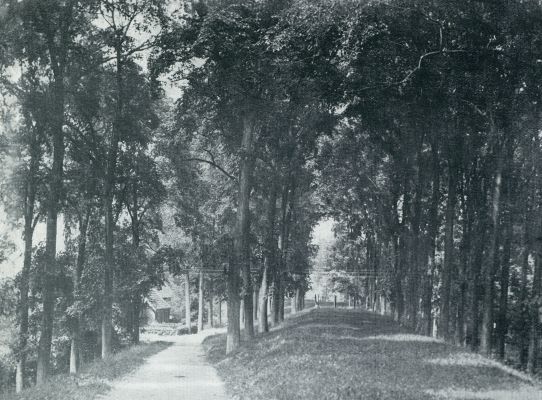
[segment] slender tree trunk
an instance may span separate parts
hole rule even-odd
[[[140,314],[142,301],[140,296],[138,295],[137,295],[133,303],[133,320],[132,335],[131,339],[133,344],[139,344],[140,338]]]
[[[187,327],[189,335],[191,332],[191,312],[190,285],[190,280],[189,271],[187,270],[185,274],[185,323]]]
[[[250,203],[251,181],[254,166],[253,149],[253,144],[255,132],[255,126],[253,118],[247,116],[243,117],[243,134],[240,158],[240,171],[238,197],[237,220],[235,240],[234,245],[236,259],[228,281],[228,320],[227,353],[236,350],[240,342],[238,335],[240,330],[238,292],[238,286],[237,282],[239,272],[241,272],[243,280],[244,320],[244,335],[249,339],[254,336],[254,332],[252,316],[252,281],[250,271]]]
[[[450,339],[450,328],[451,306],[450,298],[451,294],[454,245],[453,240],[455,216],[456,192],[456,183],[454,165],[449,165],[448,190],[448,194],[446,204],[445,241],[442,287],[441,318],[439,326],[439,336]]]
[[[280,299],[280,287],[281,283],[280,276],[277,271],[274,277],[273,286],[273,292],[271,300],[272,305],[271,310],[271,320],[273,325],[275,326],[279,324],[280,320],[279,312],[280,302],[279,297]]]
[[[523,249],[521,265],[521,282],[520,297],[521,313],[523,325],[523,334],[520,339],[520,347],[519,351],[520,361],[520,366],[525,367],[527,363],[529,344],[529,322],[528,287],[529,261],[530,245],[530,217],[528,201],[527,199],[524,213],[523,238]]]
[[[33,236],[34,228],[34,214],[36,191],[36,176],[39,165],[39,160],[37,139],[33,136],[30,148],[31,158],[28,171],[27,182],[25,190],[24,225],[24,252],[23,267],[20,274],[19,287],[19,333],[18,354],[16,376],[16,392],[20,393],[24,386],[28,336],[29,316],[29,306],[28,301],[30,274],[32,257]]]
[[[237,350],[240,344],[240,309],[239,286],[239,271],[237,261],[230,260],[227,280],[227,339],[226,354],[229,354]]]
[[[222,325],[222,299],[220,298],[218,298],[218,326],[221,327]]]
[[[214,314],[213,305],[214,307],[213,301],[214,303],[214,297],[212,293],[213,292],[210,292],[208,305],[208,324],[210,328],[213,328],[214,326],[214,319],[213,321]]]
[[[52,123],[53,161],[49,176],[49,190],[47,202],[46,240],[44,269],[43,274],[43,306],[41,326],[41,331],[38,348],[37,373],[36,382],[41,385],[50,373],[50,355],[53,332],[55,295],[56,255],[57,220],[60,204],[60,197],[63,185],[63,166],[65,149],[63,128],[64,118],[64,108],[65,98],[63,76],[55,72],[54,90],[53,119]]]
[[[542,214],[540,210],[537,211],[540,215],[538,225],[538,232],[535,243],[536,249],[536,255],[533,280],[533,286],[531,298],[530,317],[529,348],[528,346],[527,369],[532,374],[536,373],[538,367],[540,334],[541,324],[540,313],[542,290]]]
[[[90,204],[85,211],[85,215],[81,217],[79,224],[78,253],[73,279],[74,289],[73,287],[74,297],[74,301],[78,301],[80,296],[80,291],[81,279],[84,267],[86,256],[86,251],[87,233],[91,210]],[[73,322],[71,343],[70,356],[70,374],[77,374],[80,362],[80,318],[78,315]]]
[[[416,171],[415,198],[414,196],[412,219],[412,233],[410,243],[410,257],[408,283],[408,324],[412,329],[416,330],[418,326],[418,317],[420,294],[420,267],[419,263],[420,259],[421,244],[420,231],[420,223],[422,215],[422,196],[425,179],[422,171],[423,165],[421,159],[421,145],[417,152],[416,163],[415,167]]]
[[[257,321],[258,319],[258,309],[259,289],[259,285],[254,285],[253,290],[253,321]]]
[[[268,273],[268,266],[266,262],[263,270],[262,277],[259,294],[259,303],[258,326],[259,332],[262,333],[268,332],[269,329],[267,315],[268,293],[268,281],[267,277]]]
[[[510,201],[505,216],[505,239],[503,251],[501,267],[500,286],[499,311],[497,321],[497,330],[496,334],[497,338],[497,345],[498,357],[503,360],[505,356],[505,341],[508,328],[507,314],[508,312],[508,294],[510,275],[510,268],[511,250],[513,235],[513,225],[511,211],[512,213]],[[510,190],[508,191],[507,196],[511,196]]]
[[[455,343],[464,347],[466,343],[465,326],[466,317],[465,317],[467,297],[468,279],[468,263],[470,251],[470,241],[471,223],[470,214],[472,206],[472,201],[469,195],[465,200],[466,192],[467,192],[466,187],[467,183],[463,185],[463,190],[461,194],[462,220],[462,229],[463,233],[460,246],[460,262],[461,266],[459,280],[459,298],[457,304],[457,323],[455,331]]]
[[[116,92],[115,118],[108,148],[106,171],[104,186],[105,239],[104,294],[103,298],[102,327],[102,349],[101,354],[102,358],[106,358],[111,354],[112,336],[112,330],[113,284],[115,263],[114,256],[114,234],[115,222],[113,216],[113,210],[114,190],[116,178],[117,161],[123,110],[123,70],[122,47],[122,43],[117,43],[115,51],[116,53]]]
[[[492,259],[488,266],[487,271],[484,288],[484,306],[480,350],[484,355],[490,355],[492,350],[492,342],[494,318],[493,306],[494,294],[495,290],[494,287],[495,275],[498,268],[499,260],[499,247],[500,225],[499,221],[500,211],[500,201],[502,178],[502,159],[499,159],[495,179],[494,190],[492,202],[492,217],[493,231],[491,243],[491,253]]]
[[[209,291],[208,308],[208,325],[211,329],[212,328],[214,327],[214,322],[213,318],[214,316],[214,312],[213,307],[214,309],[214,304],[213,283],[212,276],[210,276],[209,279],[209,286],[208,293]]]
[[[202,270],[200,270],[199,273],[199,277],[198,304],[198,312],[197,329],[198,333],[202,331],[203,329],[203,322],[204,302],[204,298],[203,294],[204,290],[204,275]]]
[[[285,294],[284,285],[281,285],[279,299],[279,322],[283,322],[284,321],[285,309]]]
[[[440,201],[440,165],[438,147],[436,143],[432,143],[431,147],[432,157],[432,185],[431,204],[429,212],[429,230],[428,234],[429,248],[429,253],[425,279],[424,297],[422,303],[424,318],[424,334],[428,336],[432,336],[432,314],[433,306],[432,302],[433,294],[433,279],[436,268],[436,240],[438,232],[439,223],[438,214],[438,209]]]
[[[402,320],[404,309],[404,300],[402,286],[402,275],[401,270],[402,268],[400,258],[400,252],[399,248],[400,246],[398,237],[395,237],[393,246],[394,248],[394,269],[393,286],[394,284],[393,297],[394,301],[393,306],[393,316],[395,321],[399,322]]]

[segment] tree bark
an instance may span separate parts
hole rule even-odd
[[[53,114],[51,123],[52,127],[53,157],[52,167],[49,176],[49,184],[47,202],[46,238],[45,259],[43,277],[43,308],[41,326],[41,333],[38,348],[38,353],[36,383],[41,385],[50,374],[50,356],[54,319],[56,259],[56,252],[57,220],[63,183],[63,166],[65,149],[63,128],[64,120],[65,93],[63,73],[57,72],[55,76],[53,87]]]
[[[527,363],[529,344],[528,324],[529,318],[528,291],[529,258],[530,250],[530,217],[528,199],[525,206],[523,228],[523,249],[521,265],[521,282],[520,297],[521,313],[523,324],[523,335],[521,335],[519,352],[520,364],[524,368]]]
[[[459,280],[459,298],[457,304],[457,321],[455,332],[455,343],[462,346],[466,344],[465,324],[466,318],[465,314],[466,308],[468,280],[468,263],[470,251],[470,236],[472,225],[470,215],[471,214],[472,202],[471,196],[467,192],[467,187],[469,183],[465,173],[465,181],[461,195],[462,219],[462,229],[463,233],[460,246],[460,272],[458,282]]]
[[[84,215],[80,218],[79,225],[78,252],[77,256],[76,267],[74,272],[73,281],[74,286],[73,290],[74,294],[74,301],[78,301],[80,296],[80,291],[81,279],[86,258],[86,251],[87,233],[91,210],[91,206],[88,205]],[[76,316],[73,323],[70,356],[70,364],[69,368],[70,374],[77,374],[80,363],[80,317]]]
[[[258,325],[259,333],[263,333],[268,332],[269,329],[267,315],[268,293],[267,294],[268,286],[268,277],[267,279],[268,271],[268,265],[265,261],[264,270],[262,276],[259,295],[259,302]]]
[[[529,311],[530,321],[529,344],[528,350],[527,367],[528,372],[535,374],[538,368],[539,346],[539,334],[541,327],[540,313],[541,303],[540,297],[542,296],[542,214],[540,210],[537,210],[540,214],[538,225],[538,233],[535,238],[536,254],[533,281],[533,285],[531,297],[531,306]]]
[[[508,210],[506,210],[504,226],[505,224],[505,239],[501,265],[500,288],[499,307],[499,311],[497,319],[497,330],[496,334],[497,346],[497,354],[500,360],[504,359],[505,355],[506,336],[508,329],[507,312],[508,314],[508,293],[510,277],[510,267],[511,251],[513,236],[513,228],[511,204],[512,203],[508,202]],[[510,190],[508,191],[507,196],[511,196]]]
[[[495,275],[498,268],[499,260],[500,220],[499,222],[500,212],[500,202],[502,178],[502,159],[500,158],[498,162],[497,168],[495,176],[494,190],[492,202],[492,218],[493,230],[490,250],[492,258],[488,266],[485,279],[484,292],[484,306],[480,350],[484,355],[490,355],[492,350],[492,342],[494,318],[493,306],[494,294],[495,290],[494,287]]]
[[[204,302],[204,298],[203,294],[204,290],[204,275],[202,270],[200,270],[199,273],[199,277],[198,304],[198,312],[197,329],[198,333],[202,331],[203,331],[203,322]]]
[[[113,284],[115,263],[114,256],[114,234],[115,222],[113,216],[113,210],[114,190],[116,179],[117,161],[123,110],[123,66],[122,43],[116,43],[115,49],[116,59],[116,94],[115,115],[111,138],[108,147],[106,171],[104,186],[105,239],[105,254],[104,287],[102,323],[102,349],[101,354],[102,358],[106,358],[111,354],[112,330]]]
[[[254,285],[253,290],[253,321],[257,321],[258,319],[258,309],[259,289],[259,285]]]
[[[429,254],[426,273],[423,305],[424,315],[424,332],[427,336],[431,336],[433,328],[433,279],[436,269],[436,261],[437,237],[439,224],[438,215],[438,209],[440,201],[440,165],[438,147],[437,143],[431,143],[432,166],[433,172],[432,176],[431,201],[431,206],[429,212]]]
[[[239,271],[237,261],[230,260],[227,280],[227,335],[226,354],[230,354],[238,349],[240,345],[240,308],[239,285]]]
[[[187,327],[189,335],[191,332],[191,323],[190,290],[190,278],[188,270],[187,270],[185,274],[185,323]]]
[[[214,326],[214,319],[213,321],[214,313],[213,307],[214,305],[213,282],[212,277],[209,277],[209,286],[208,293],[209,291],[208,308],[208,326],[211,328],[215,327]]]
[[[239,345],[239,339],[237,335],[240,330],[239,325],[239,310],[238,293],[234,293],[238,288],[237,281],[239,272],[242,272],[243,284],[242,290],[244,303],[244,334],[247,339],[254,337],[254,330],[252,316],[252,282],[250,270],[250,203],[251,181],[254,166],[253,145],[255,133],[255,122],[252,116],[244,116],[243,121],[243,134],[240,152],[240,171],[238,197],[236,231],[234,243],[236,261],[230,272],[228,295],[228,320],[227,353],[234,351]]]
[[[455,216],[456,194],[456,172],[454,169],[454,165],[450,163],[449,169],[448,186],[448,192],[446,204],[445,243],[443,269],[441,311],[441,319],[439,327],[439,336],[450,340],[450,325],[451,309],[450,298],[451,294],[454,244],[453,240]]]
[[[28,336],[29,319],[29,306],[28,301],[30,274],[32,258],[32,253],[34,226],[34,212],[37,187],[36,180],[36,176],[39,166],[39,146],[34,131],[30,145],[30,153],[31,157],[29,165],[24,200],[24,250],[23,267],[20,274],[19,287],[19,321],[18,354],[16,376],[16,393],[20,393],[24,387],[26,361]]]
[[[222,300],[219,296],[218,301],[218,326],[221,327],[222,325]]]

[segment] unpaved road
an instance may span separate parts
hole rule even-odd
[[[104,395],[99,397],[100,400],[217,400],[224,400],[229,399],[226,395],[223,383],[212,366],[206,362],[201,343],[206,336],[220,332],[218,329],[204,331],[200,334],[169,337],[154,337],[158,340],[172,341],[173,345],[149,358],[144,365],[131,374],[117,381],[113,382],[111,391]]]

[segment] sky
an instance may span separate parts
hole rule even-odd
[[[15,229],[2,222],[0,224],[0,234],[5,232],[8,234],[8,238],[13,244],[16,249],[8,254],[7,260],[0,264],[0,279],[14,277],[22,267],[23,259],[24,244],[22,236],[23,230],[22,229]],[[46,231],[46,227],[45,223],[40,223],[36,226],[34,234],[33,243],[35,247],[45,243]],[[57,243],[57,253],[61,252],[65,249],[64,242],[64,225],[63,216],[59,215],[58,220]],[[5,221],[5,215],[2,215],[2,221]]]

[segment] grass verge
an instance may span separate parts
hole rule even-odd
[[[111,386],[111,382],[131,372],[141,365],[149,357],[168,347],[171,343],[161,342],[152,342],[130,347],[119,352],[104,360],[98,360],[84,366],[80,375],[76,377],[62,374],[54,376],[44,384],[37,387],[36,386],[23,390],[20,394],[10,393],[0,393],[0,400],[89,400],[94,399],[99,395],[107,392]]]
[[[228,391],[234,399],[266,400],[323,399],[387,399],[391,400],[456,399],[509,399],[542,400],[542,392],[538,384],[525,375],[505,367],[494,361],[432,338],[411,334],[389,318],[357,310],[318,309],[288,320],[281,327],[244,344],[240,350],[233,355],[225,356],[225,334],[207,338],[204,344],[208,359],[217,369],[219,374],[225,382]]]

